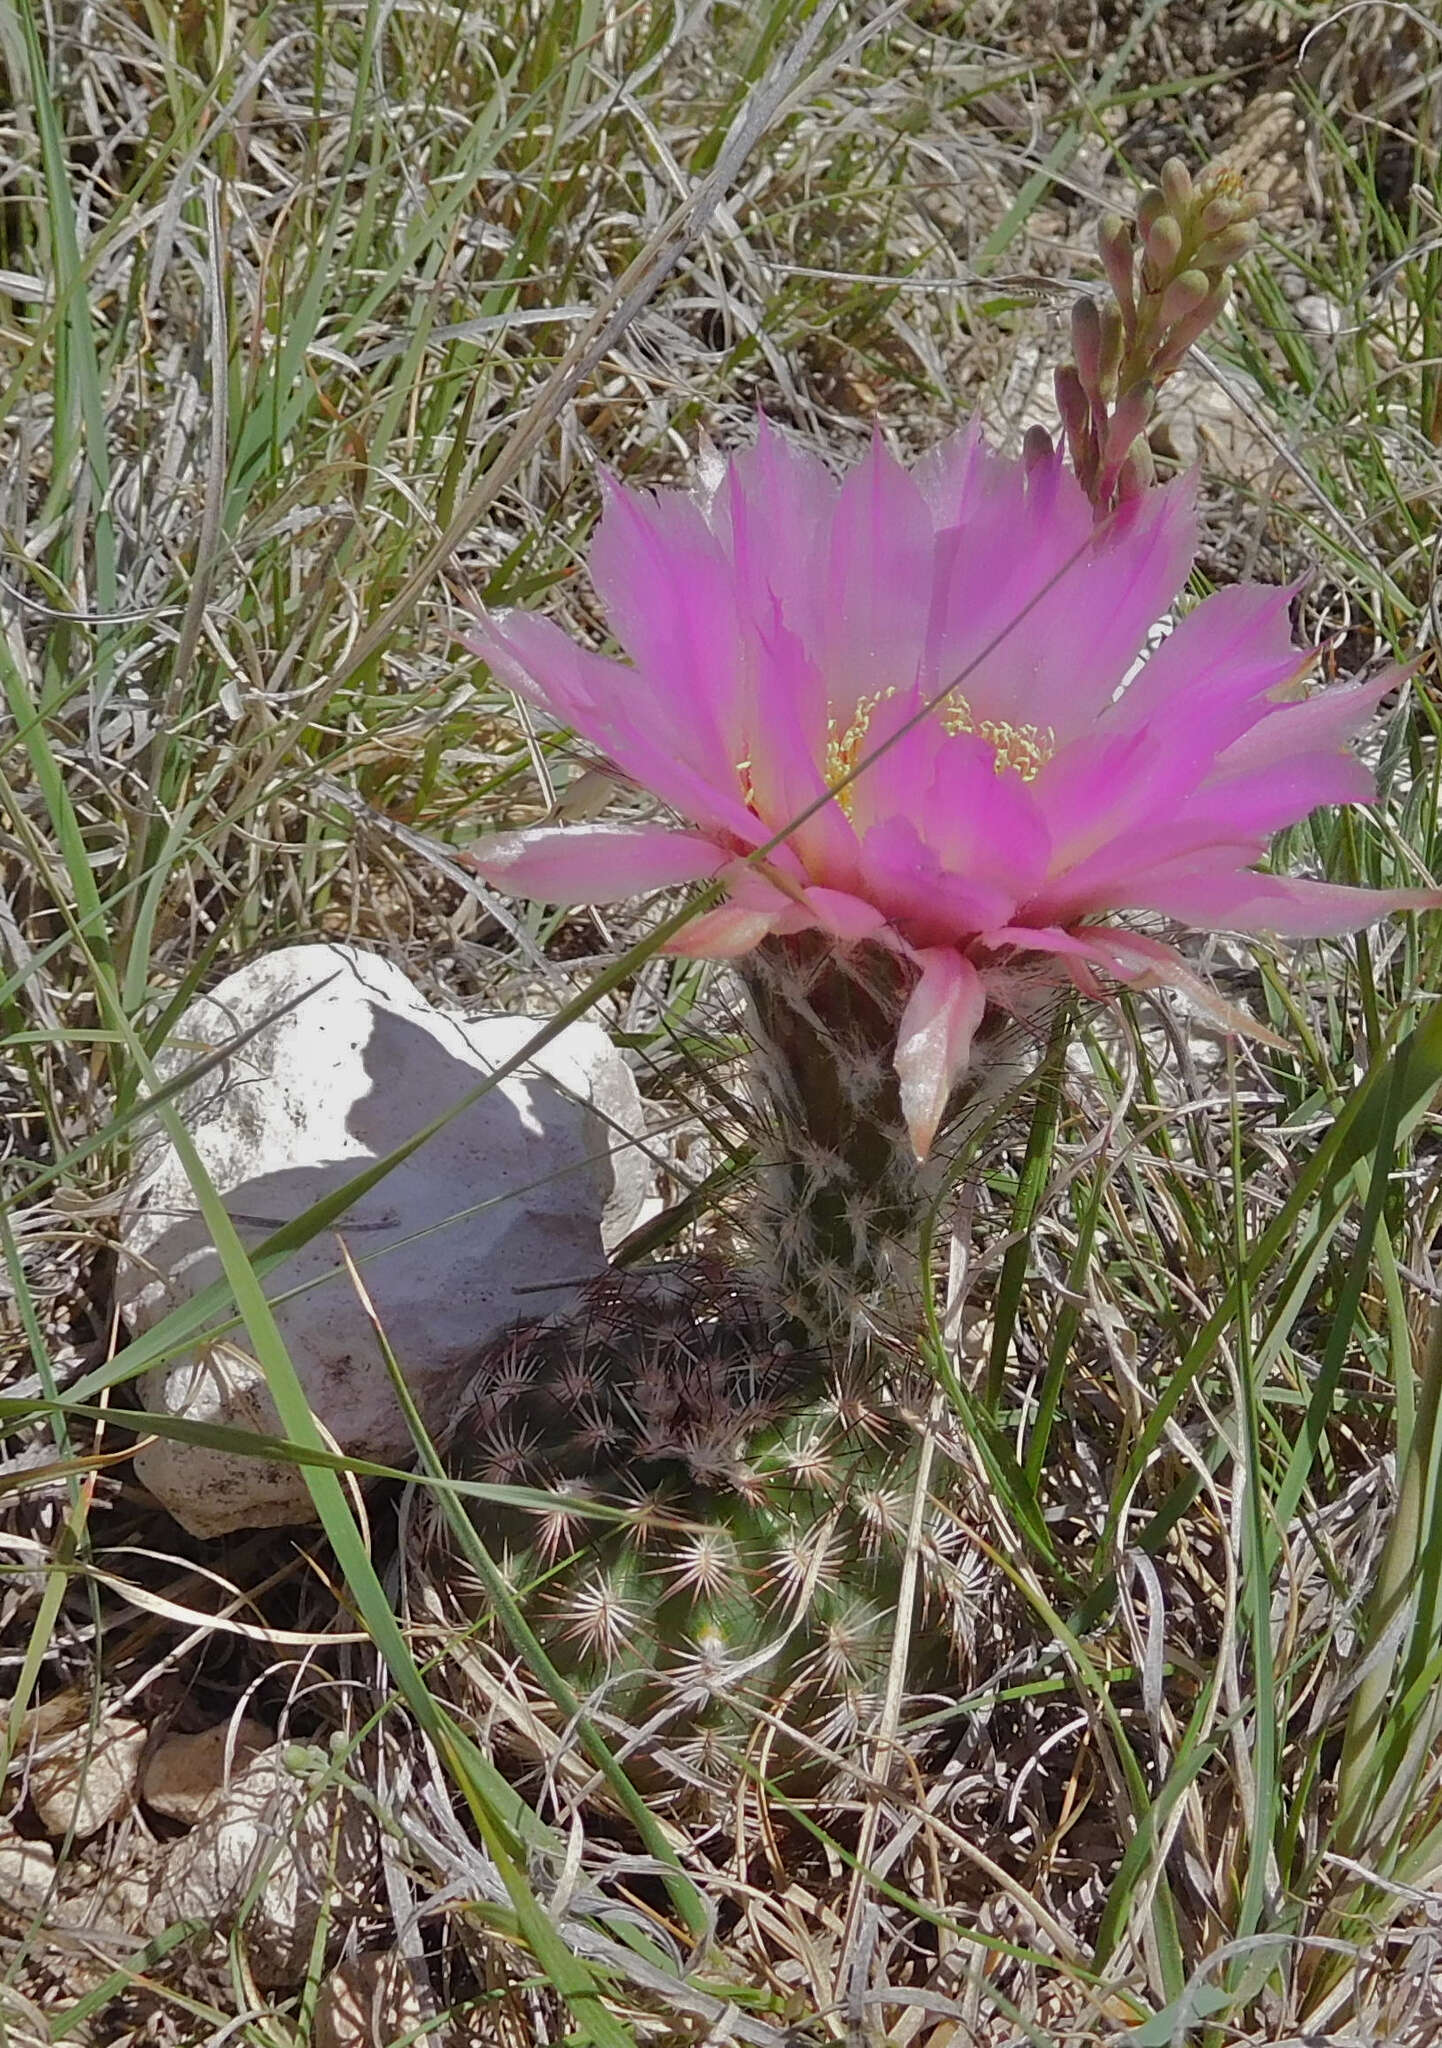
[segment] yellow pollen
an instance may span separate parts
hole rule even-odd
[[[1052,758],[1057,743],[1054,728],[999,720],[977,720],[966,698],[953,691],[938,708],[937,715],[947,734],[971,734],[985,741],[995,749],[995,773],[1014,772],[1024,781],[1032,781]],[[866,756],[869,730],[878,706],[897,694],[894,687],[859,700],[848,724],[842,729],[834,719],[830,724],[825,763],[826,780],[831,786],[853,775]],[[837,801],[850,816],[855,783],[850,782],[838,792]],[[749,789],[749,762],[738,764]]]

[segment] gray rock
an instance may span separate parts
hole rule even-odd
[[[500,1082],[348,1208],[338,1223],[429,1431],[443,1437],[472,1352],[517,1316],[564,1306],[569,1286],[599,1271],[644,1205],[651,1178],[641,1101],[631,1072],[598,1025],[573,1023],[518,1073]],[[256,1032],[183,1092],[178,1103],[199,1156],[245,1243],[252,1247],[447,1110],[529,1041],[536,1023],[510,1015],[468,1020],[436,1012],[391,962],[336,943],[286,948],[238,970],[188,1010],[172,1032],[161,1072],[172,1077],[249,1030]],[[408,1463],[413,1449],[371,1322],[325,1228],[269,1275],[264,1283],[292,1361],[317,1418],[345,1452],[385,1464]],[[179,1156],[161,1133],[150,1138],[122,1213],[118,1301],[135,1335],[221,1276],[220,1262]],[[313,1519],[309,1493],[299,1470],[284,1463],[158,1438],[136,1457],[137,1474],[191,1532],[202,1536]],[[279,1420],[243,1327],[152,1371],[142,1390],[149,1410],[250,1432],[277,1433]]]

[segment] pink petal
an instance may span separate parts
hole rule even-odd
[[[1223,708],[1239,731],[1265,708],[1264,698],[1298,676],[1314,657],[1295,648],[1289,610],[1296,588],[1237,583],[1213,594],[1187,613],[1147,659],[1102,722],[1108,732],[1134,732],[1161,716],[1175,733],[1178,717],[1188,729],[1199,712]]]
[[[899,1022],[895,1060],[904,1117],[918,1160],[926,1158],[955,1083],[969,1064],[973,1039],[987,1006],[984,987],[975,967],[952,947],[923,949],[915,956],[922,971]]]
[[[589,825],[532,828],[494,834],[468,851],[467,862],[482,878],[511,893],[558,904],[596,904],[712,877],[726,864],[729,855],[705,838],[659,826]]]
[[[997,884],[944,870],[909,818],[897,815],[870,828],[861,845],[861,875],[864,892],[919,945],[928,946],[947,940],[956,941],[1005,922],[1016,908],[1014,896]]]
[[[987,444],[980,416],[974,416],[963,430],[921,456],[912,473],[927,502],[937,531],[987,521],[1021,489],[1020,465],[993,452]]]
[[[1059,921],[1114,900],[1114,876],[1217,836],[1201,819],[1220,776],[1247,766],[1239,744],[1250,726],[1270,723],[1269,693],[1295,678],[1305,660],[1291,645],[1285,593],[1252,586],[1236,586],[1208,600],[1183,619],[1089,736],[1062,750],[1037,778],[1033,791],[1053,830],[1052,885],[1028,911],[1040,920]],[[1319,804],[1369,795],[1355,769],[1323,766],[1320,750],[1312,747],[1307,770],[1288,768],[1295,806],[1268,824],[1232,822],[1231,838],[1264,835]],[[1256,816],[1284,809],[1280,784],[1248,801]],[[1238,783],[1233,811],[1239,812],[1244,793]]]
[[[754,627],[769,628],[778,605],[785,625],[808,649],[816,646],[828,528],[839,489],[817,457],[794,448],[761,417],[755,446],[734,456],[711,508],[711,522],[732,560],[737,606]]]
[[[1245,872],[1197,875],[1151,892],[1152,907],[1189,925],[1204,929],[1270,934],[1299,939],[1339,935],[1359,929],[1398,911],[1434,909],[1442,905],[1442,890],[1376,890]]]
[[[919,814],[920,831],[945,870],[1003,888],[1015,902],[1024,899],[1046,875],[1051,855],[1051,833],[1028,785],[1015,772],[997,770],[993,745],[975,736],[962,734],[946,738],[937,751],[929,786],[924,789]]]
[[[776,916],[749,910],[739,905],[726,903],[696,916],[665,944],[664,952],[685,957],[725,960],[739,958],[750,951],[777,928],[781,920]]]
[[[1189,480],[1157,488],[1098,527],[1076,482],[1054,461],[1015,469],[1008,489],[994,492],[985,516],[939,534],[922,675],[926,695],[953,682],[975,719],[1034,725],[1064,742],[1085,728],[1107,706],[1151,626],[1172,600],[1186,573],[1197,535]]]
[[[1409,671],[1395,667],[1369,685],[1322,689],[1302,701],[1277,707],[1255,723],[1216,760],[1218,774],[1231,774],[1266,767],[1296,754],[1342,748],[1369,726],[1384,697],[1404,686]]]
[[[522,698],[550,714],[558,722],[585,731],[588,720],[604,715],[613,696],[623,699],[636,693],[635,674],[623,665],[577,645],[554,622],[537,614],[511,609],[476,613],[474,630],[461,636],[462,644],[486,661],[499,680]]]
[[[1372,774],[1364,764],[1346,753],[1312,753],[1211,782],[1176,805],[1171,817],[1122,833],[1039,892],[1027,905],[1027,915],[1062,924],[1104,910],[1153,907],[1153,879],[1164,884],[1198,863],[1215,869],[1217,851],[1227,849],[1231,865],[1246,867],[1264,858],[1272,834],[1301,820],[1319,806],[1371,802],[1376,794]]]
[[[856,883],[858,851],[856,837],[842,804],[827,796],[828,784],[823,769],[826,744],[826,685],[801,643],[777,615],[766,632],[757,634],[758,683],[747,764],[754,807],[772,833],[786,831],[785,845],[794,851],[809,876],[844,890]]]
[[[660,725],[696,767],[722,778],[741,756],[742,730],[739,690],[744,658],[730,562],[694,500],[683,492],[643,492],[608,484],[604,511],[587,559],[589,570],[614,632],[649,682]]]
[[[819,622],[818,656],[834,716],[844,727],[859,700],[895,687],[910,688],[917,674],[931,586],[933,543],[932,518],[919,488],[876,436],[868,455],[843,480],[830,524],[824,586],[824,605]]]
[[[701,772],[667,733],[667,713],[651,684],[634,670],[572,642],[551,620],[518,611],[482,613],[464,643],[483,658],[504,684],[586,738],[627,775],[702,827],[730,833],[747,845],[758,844],[767,835],[742,801],[739,774],[730,762],[714,776]]]

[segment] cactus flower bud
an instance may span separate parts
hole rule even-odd
[[[1138,230],[1144,237],[1154,222],[1168,209],[1165,195],[1159,187],[1149,186],[1144,189],[1139,199],[1136,212],[1136,221]]]
[[[1151,379],[1144,379],[1121,396],[1107,428],[1103,451],[1105,464],[1109,470],[1118,469],[1134,442],[1144,431],[1155,404],[1156,388]]]
[[[1022,461],[1028,469],[1051,460],[1054,454],[1053,442],[1047,431],[1039,425],[1033,425],[1026,430],[1022,446]]]
[[[1178,218],[1185,218],[1194,204],[1193,182],[1185,162],[1179,157],[1173,156],[1162,167],[1160,182],[1169,210]]]
[[[1162,296],[1159,313],[1163,327],[1170,327],[1189,316],[1206,300],[1212,288],[1212,279],[1200,268],[1189,268],[1171,282]]]
[[[1082,440],[1091,425],[1092,410],[1078,374],[1070,364],[1056,370],[1054,374],[1054,391],[1058,410],[1069,440],[1075,445]]]
[[[1123,503],[1143,495],[1156,482],[1156,467],[1150,446],[1146,438],[1139,438],[1129,452],[1118,473],[1116,491],[1118,502]]]
[[[1196,268],[1216,276],[1245,257],[1255,245],[1258,231],[1253,221],[1240,221],[1234,223],[1203,243],[1193,259]]]
[[[1207,201],[1198,215],[1197,226],[1203,238],[1218,234],[1238,219],[1238,202],[1231,194],[1221,193]]]
[[[1168,335],[1165,343],[1152,362],[1152,374],[1159,380],[1175,370],[1191,346],[1219,315],[1228,302],[1231,290],[1228,280],[1223,277],[1194,310],[1179,320]]]
[[[1168,212],[1157,217],[1146,231],[1144,276],[1154,288],[1169,279],[1180,257],[1183,237],[1178,221]]]
[[[1107,278],[1119,308],[1126,331],[1130,333],[1135,321],[1134,240],[1130,226],[1116,214],[1107,214],[1101,221],[1098,233],[1098,247]]]
[[[1102,332],[1101,315],[1091,297],[1083,296],[1073,303],[1071,315],[1071,335],[1073,358],[1081,383],[1089,398],[1095,401],[1099,393],[1099,378]]]
[[[1125,341],[1123,315],[1116,306],[1102,308],[1100,317],[1101,332],[1097,378],[1098,390],[1103,398],[1108,398],[1114,394]]]

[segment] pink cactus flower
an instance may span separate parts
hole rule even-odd
[[[1161,941],[1102,920],[1143,911],[1195,928],[1308,937],[1349,932],[1394,911],[1442,902],[1434,891],[1370,891],[1257,871],[1273,834],[1324,804],[1373,800],[1373,775],[1347,748],[1401,675],[1300,696],[1310,658],[1291,643],[1288,590],[1238,584],[1195,605],[1142,664],[1135,659],[1186,579],[1198,536],[1191,479],[1152,489],[1101,523],[1059,457],[1012,462],[989,451],[975,425],[906,471],[878,442],[841,482],[763,425],[756,447],[720,465],[700,495],[609,487],[589,570],[629,665],[576,645],[546,618],[517,611],[486,614],[468,643],[507,686],[580,735],[685,823],[547,825],[488,837],[472,855],[479,872],[508,891],[563,904],[597,903],[698,880],[720,880],[727,893],[671,941],[678,953],[735,959],[769,938],[817,928],[843,945],[880,944],[912,963],[915,979],[898,1025],[896,1059],[904,1111],[918,1155],[926,1153],[990,999],[1002,1001],[1019,956],[1041,956],[1094,992],[1093,969],[1126,981],[1185,972]]]

